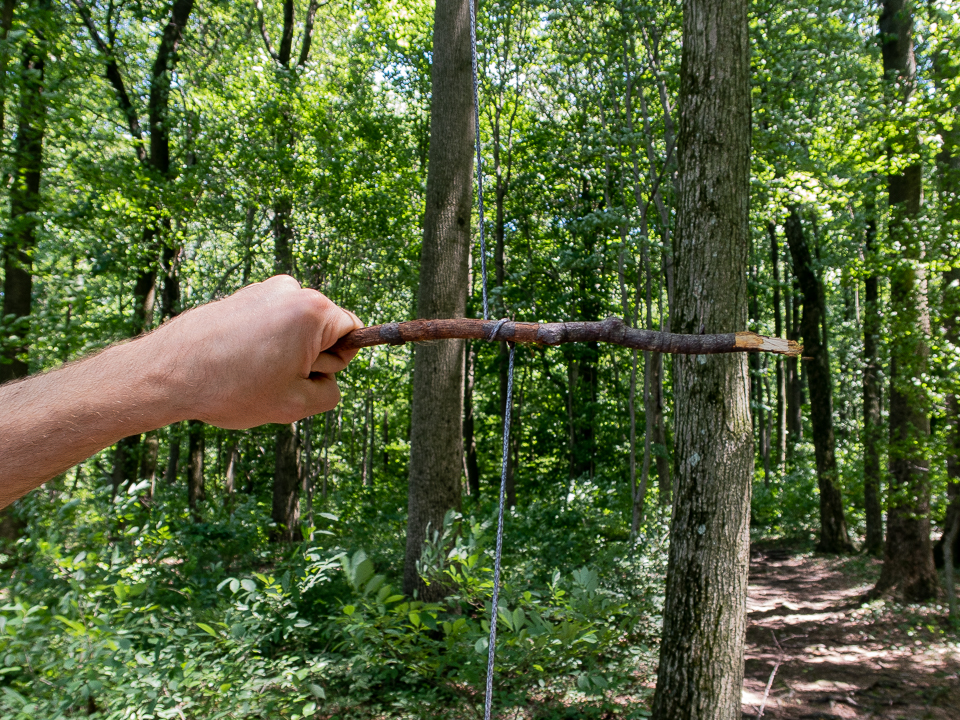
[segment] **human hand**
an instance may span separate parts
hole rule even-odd
[[[358,351],[327,352],[347,332],[364,326],[354,314],[342,309],[316,290],[304,289],[291,276],[281,275],[249,286],[227,298],[186,312],[143,339],[154,343],[175,390],[171,397],[183,419],[197,419],[223,428],[240,429],[270,423],[287,423],[334,408],[341,398],[334,374],[345,368]]]

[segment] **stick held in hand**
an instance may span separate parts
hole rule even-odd
[[[669,333],[628,327],[620,318],[612,317],[602,321],[585,322],[535,323],[508,321],[491,321],[467,318],[420,320],[372,326],[354,330],[340,338],[331,350],[360,348],[386,344],[393,345],[447,339],[473,339],[554,345],[571,342],[604,342],[637,349],[672,354],[712,354],[742,352],[767,352],[790,356],[799,356],[803,347],[795,341],[768,337],[747,331],[732,333],[692,335]]]

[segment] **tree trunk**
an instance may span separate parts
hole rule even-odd
[[[189,505],[194,522],[201,522],[202,518],[199,512],[199,503],[205,499],[204,472],[204,462],[205,444],[204,427],[202,422],[190,419],[187,423],[188,433],[188,495]]]
[[[437,0],[435,10],[429,159],[417,310],[419,318],[461,317],[465,315],[470,234],[474,126],[469,13],[468,0]],[[408,520],[403,589],[408,595],[417,592],[422,600],[437,600],[445,591],[437,582],[425,587],[416,570],[428,528],[440,529],[446,511],[460,507],[460,480],[462,464],[462,433],[464,341],[439,342],[416,346],[411,419],[411,443],[408,494]]]
[[[822,315],[825,304],[822,282],[815,271],[798,208],[791,207],[786,226],[786,236],[793,260],[793,265],[802,293],[803,311],[801,329],[805,356],[810,358],[806,366],[810,393],[810,410],[816,461],[820,504],[820,536],[817,548],[822,552],[833,553],[849,552],[853,549],[847,531],[835,452],[832,381],[830,370],[829,350],[824,342],[826,318]]]
[[[900,247],[900,258],[890,270],[891,336],[896,340],[891,344],[890,435],[890,483],[884,563],[874,593],[891,593],[908,602],[920,602],[935,597],[940,589],[934,564],[930,536],[930,484],[927,448],[930,431],[929,418],[930,401],[923,383],[928,370],[930,322],[927,301],[923,243],[917,223],[922,201],[922,169],[917,156],[919,145],[916,128],[908,125],[897,138],[890,138],[892,148],[898,145],[909,164],[897,173],[888,175],[888,193],[890,212],[888,227],[893,247]],[[884,70],[887,77],[891,116],[901,116],[914,90],[916,69],[913,48],[913,18],[911,8],[902,0],[885,0],[879,22]]]
[[[942,122],[938,128],[943,139],[943,146],[937,158],[937,173],[942,210],[941,225],[941,249],[950,260],[951,267],[943,275],[943,293],[941,313],[947,341],[955,347],[960,346],[960,258],[952,245],[948,229],[960,222],[960,128],[955,124],[951,127],[943,127]],[[935,547],[935,560],[938,548],[942,554],[949,616],[955,627],[960,626],[960,610],[957,602],[954,571],[960,564],[960,397],[957,392],[956,379],[952,377],[947,395],[947,508],[944,519],[942,536]],[[958,74],[949,64],[945,54],[935,57],[934,64],[938,87],[942,87],[944,79],[955,80]],[[952,112],[955,118],[960,108],[955,106]],[[951,76],[943,77],[946,71]]]
[[[389,465],[389,453],[388,449],[389,443],[389,412],[388,408],[384,408],[383,413],[382,438],[383,436],[382,462],[383,476],[385,481],[387,481]]]
[[[654,394],[654,449],[658,479],[658,489],[660,505],[668,508],[672,503],[672,485],[665,422],[663,386],[663,353],[653,353],[652,376],[651,382]]]
[[[779,473],[783,472],[786,459],[787,435],[786,417],[786,391],[784,365],[784,360],[778,357],[774,359],[776,375],[776,462]],[[781,306],[781,291],[779,266],[780,248],[776,231],[776,226],[771,220],[768,224],[768,232],[771,243],[771,255],[773,278],[773,305],[776,337],[782,337],[783,329]]]
[[[658,720],[739,720],[741,713],[753,452],[749,404],[747,359],[742,356],[678,356],[675,361],[675,464],[678,488],[674,502],[660,660],[652,716]],[[746,324],[748,295],[746,279],[750,233],[748,221],[750,158],[750,114],[748,4],[743,0],[684,0],[680,106],[678,214],[676,236],[675,299],[671,329],[686,333],[731,331]]]
[[[480,479],[475,434],[474,393],[476,351],[472,343],[468,343],[466,355],[466,364],[464,402],[464,419],[463,423],[464,443],[464,462],[469,494],[476,502],[480,496]]]
[[[276,526],[271,533],[271,540],[275,542],[297,542],[303,539],[300,524],[299,501],[300,478],[296,428],[295,424],[278,425],[275,437],[275,465],[272,510],[271,516]]]
[[[32,255],[37,243],[37,233],[40,223],[41,194],[40,189],[43,164],[43,143],[46,120],[46,104],[44,93],[46,48],[42,30],[35,29],[34,38],[25,42],[22,51],[17,133],[14,154],[15,177],[10,192],[10,221],[4,240],[4,276],[2,314],[7,331],[18,336],[20,342],[4,344],[0,358],[0,383],[28,375],[27,344],[30,331],[29,318],[32,308]]]
[[[803,431],[802,414],[802,394],[799,361],[797,357],[789,357],[785,359],[786,417],[786,424],[788,440],[787,447],[788,458],[792,456],[797,444],[802,440]],[[792,275],[790,281],[787,285],[784,297],[785,303],[786,332],[788,340],[799,341],[800,335],[799,309],[800,305],[798,294],[795,287],[796,282]]]
[[[240,458],[239,444],[235,436],[229,443],[227,454],[227,462],[224,479],[224,491],[228,499],[232,497],[236,491],[236,480],[237,468]]]
[[[881,424],[879,374],[879,363],[877,355],[877,342],[880,332],[880,310],[877,277],[874,270],[876,259],[873,246],[876,233],[876,222],[873,216],[873,205],[869,203],[870,216],[867,221],[865,251],[865,262],[869,269],[864,279],[865,297],[863,336],[864,369],[863,374],[863,425],[864,498],[866,529],[864,549],[869,555],[879,556],[883,548],[883,523],[881,497],[882,470],[879,447]]]

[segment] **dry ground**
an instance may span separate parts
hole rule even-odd
[[[943,611],[933,606],[901,606],[882,601],[864,604],[863,597],[879,573],[879,563],[861,558],[825,558],[779,549],[755,550],[751,559],[745,680],[742,698],[743,718],[756,718],[774,665],[780,661],[762,716],[778,720],[876,719],[891,720],[960,720],[960,634],[948,631]]]

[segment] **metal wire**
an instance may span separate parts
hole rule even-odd
[[[509,342],[509,356],[502,452],[502,467],[499,500],[499,506],[495,556],[493,593],[491,605],[490,632],[488,642],[488,653],[485,698],[484,720],[490,720],[492,708],[493,684],[497,627],[503,532],[506,484],[509,454],[509,440],[512,404],[513,377],[515,345]]]
[[[485,695],[484,720],[491,720],[498,612],[506,486],[509,455],[509,438],[511,419],[515,345],[509,342],[509,354],[502,451],[502,461],[494,569],[493,592],[492,596]],[[466,0],[469,6],[472,71],[474,106],[478,212],[480,252],[482,283],[483,319],[490,320],[486,255],[483,192],[483,172],[480,129],[478,67],[476,37],[476,14],[473,0]],[[489,340],[494,342],[507,319],[500,320],[491,333]]]

